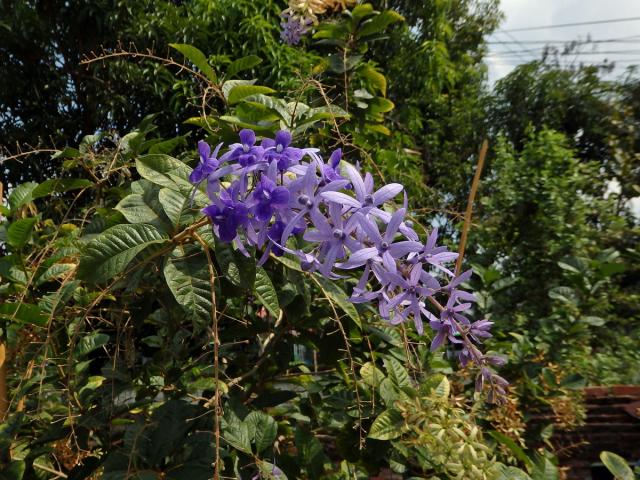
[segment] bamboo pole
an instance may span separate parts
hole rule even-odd
[[[6,346],[3,339],[0,342],[0,423],[4,422],[6,418],[9,404],[7,390],[7,384],[6,379],[7,375],[6,362]],[[3,183],[0,181],[0,205],[4,204],[4,190]]]
[[[472,183],[471,189],[469,195],[464,217],[464,221],[457,261],[456,260],[455,271],[456,277],[460,272],[461,268],[471,222],[473,206],[485,160],[488,149],[488,140],[485,139],[480,150],[478,162]]]

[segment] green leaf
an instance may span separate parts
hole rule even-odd
[[[76,265],[69,263],[61,263],[52,265],[39,276],[35,283],[37,287],[48,281],[65,276],[66,274],[75,269]]]
[[[256,447],[256,453],[259,454],[271,447],[272,447],[277,435],[277,424],[271,416],[259,411],[253,411],[244,419],[243,423],[247,425],[248,429]]]
[[[385,368],[389,377],[397,387],[411,386],[410,379],[406,368],[396,359],[392,357],[385,357],[383,361]]]
[[[493,480],[532,480],[530,476],[520,469],[515,467],[510,466],[506,466],[502,464],[495,464],[491,471],[493,475],[490,478]]]
[[[450,383],[447,377],[443,375],[440,381],[433,391],[436,396],[442,399],[448,399],[450,392]]]
[[[255,293],[258,299],[262,304],[274,318],[278,318],[281,312],[276,291],[266,271],[261,267],[256,268],[256,274],[254,287]]]
[[[498,442],[508,448],[514,456],[516,458],[519,460],[530,469],[533,467],[533,463],[531,459],[527,456],[525,452],[514,440],[507,436],[497,431],[490,431],[489,434],[492,437]]]
[[[184,55],[189,60],[213,83],[217,82],[217,77],[212,67],[210,66],[204,53],[192,45],[186,44],[169,43],[170,46]]]
[[[376,418],[372,425],[368,435],[368,438],[379,440],[392,440],[402,435],[402,430],[404,423],[404,419],[398,410],[390,409],[385,411]]]
[[[127,221],[133,224],[136,223],[147,223],[157,225],[160,223],[160,219],[158,215],[146,202],[142,194],[129,194],[116,205],[115,209],[123,214]]]
[[[228,100],[229,95],[232,89],[240,85],[252,85],[256,83],[256,79],[248,80],[243,80],[238,79],[234,80],[227,80],[223,83],[221,88],[224,98]]]
[[[152,145],[149,149],[149,154],[169,154],[173,152],[177,147],[182,146],[186,146],[187,144],[185,136],[179,136],[167,140],[161,141]]]
[[[581,318],[582,322],[592,326],[596,326],[597,327],[605,325],[606,321],[606,320],[600,317],[594,316],[586,316]]]
[[[191,168],[179,160],[164,154],[147,154],[136,158],[136,169],[141,176],[155,184],[175,190],[185,189],[189,190],[191,186],[187,180],[192,170]],[[176,178],[183,179],[181,183],[176,183]]]
[[[380,383],[379,390],[380,396],[384,402],[387,407],[391,407],[395,401],[400,398],[399,392],[392,381],[388,378],[386,378]]]
[[[79,279],[83,279],[87,281],[97,282],[109,280],[125,270],[134,257],[149,246],[166,242],[166,237],[150,224],[126,224],[124,225],[117,225],[107,230],[91,241],[85,247],[80,262],[77,275]]]
[[[223,439],[234,448],[250,455],[252,454],[251,447],[251,439],[248,425],[238,419],[232,413],[227,417],[223,418],[222,427]]]
[[[163,272],[168,286],[175,298],[189,318],[193,318],[202,327],[208,325],[212,318],[212,301],[210,277],[206,255],[201,249],[193,246],[178,246],[166,260]]]
[[[390,25],[397,22],[403,21],[404,17],[398,13],[392,10],[387,10],[362,23],[360,28],[358,29],[357,36],[362,37],[381,33]]]
[[[27,324],[31,324],[39,326],[45,326],[48,321],[48,315],[42,313],[39,307],[36,305],[25,303],[7,303],[9,302],[0,304],[0,318]]]
[[[159,200],[165,213],[174,227],[178,227],[183,224],[195,221],[195,215],[191,210],[189,198],[186,197],[180,193],[167,188],[162,188],[159,193]],[[195,197],[194,199],[194,205],[196,204]]]
[[[261,94],[271,94],[276,92],[268,87],[256,85],[237,85],[231,89],[228,98],[228,102],[233,105],[239,102],[243,99],[252,95]]]
[[[57,179],[50,179],[43,182],[36,187],[32,192],[32,199],[40,198],[54,193],[58,193],[90,187],[94,184],[86,179],[64,178],[59,178]]]
[[[548,294],[549,297],[567,304],[576,305],[578,301],[576,292],[572,288],[563,286],[559,286],[551,289]]]
[[[386,113],[396,108],[393,102],[383,97],[376,97],[369,102],[369,107],[368,112],[374,114]]]
[[[31,232],[37,221],[36,216],[13,221],[9,226],[7,232],[7,242],[13,247],[18,249],[23,247],[27,242],[31,234]]]
[[[20,185],[12,189],[11,193],[8,198],[9,208],[10,206],[11,211],[15,213],[17,209],[28,203],[32,200],[32,193],[34,189],[39,185],[33,182],[28,182]]]
[[[359,71],[372,85],[378,89],[382,95],[386,97],[387,87],[387,80],[385,76],[381,73],[376,70],[373,67],[366,65]]]
[[[620,456],[612,452],[606,451],[602,451],[600,454],[600,459],[609,471],[615,476],[616,480],[634,480],[635,477],[633,472],[625,460]]]
[[[233,249],[231,245],[223,242],[216,242],[214,250],[217,262],[220,266],[225,277],[234,284],[243,288],[249,289],[253,289],[256,277],[256,264],[255,259],[246,257],[238,251]]]
[[[358,5],[351,10],[351,14],[352,18],[358,22],[364,18],[373,15],[374,11],[373,7],[369,2],[364,4]]]
[[[332,281],[327,280],[321,277],[317,276],[313,278],[316,278],[326,296],[334,303],[338,305],[354,322],[362,330],[362,324],[358,312],[353,303],[350,302],[345,292]]]
[[[102,333],[93,332],[89,334],[82,337],[78,342],[75,349],[75,355],[78,357],[83,357],[87,355],[91,352],[107,344],[110,338],[108,334]]]
[[[11,460],[0,472],[0,480],[22,480],[25,470],[25,462],[21,460]]]
[[[378,387],[381,383],[385,377],[382,371],[377,368],[372,362],[367,362],[361,367],[360,371],[360,375],[366,384],[374,387]]]
[[[262,59],[255,55],[251,55],[240,58],[234,61],[227,67],[226,77],[233,77],[242,71],[250,69],[262,63]]]

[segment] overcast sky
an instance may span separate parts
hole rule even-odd
[[[640,20],[632,21],[527,31],[507,32],[498,32],[491,36],[490,42],[514,42],[507,44],[494,44],[490,46],[490,55],[488,59],[490,80],[492,84],[498,79],[509,73],[517,64],[540,57],[543,44],[527,43],[553,40],[558,41],[568,41],[590,37],[594,40],[623,40],[619,43],[607,42],[585,45],[580,49],[584,54],[564,58],[566,62],[577,61],[601,62],[605,59],[617,61],[616,73],[622,73],[625,67],[634,63],[640,64]],[[640,17],[640,0],[501,0],[501,7],[506,16],[500,30],[506,30],[540,26]]]

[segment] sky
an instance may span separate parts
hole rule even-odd
[[[506,16],[500,30],[490,37],[490,42],[512,42],[508,43],[490,45],[490,55],[487,61],[489,68],[489,79],[491,84],[506,75],[518,64],[540,57],[543,43],[526,43],[533,42],[585,40],[590,36],[592,40],[622,40],[619,42],[606,42],[584,45],[581,50],[585,54],[564,57],[566,62],[577,61],[601,62],[605,59],[619,62],[613,74],[624,73],[624,68],[634,63],[640,64],[640,20],[527,31],[503,32],[507,30],[540,26],[640,17],[640,0],[501,0],[501,8]],[[562,43],[557,43],[556,46],[562,47]]]

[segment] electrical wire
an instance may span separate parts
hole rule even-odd
[[[580,22],[560,24],[555,24],[543,26],[538,26],[517,28],[509,29],[498,30],[495,32],[514,32],[527,31],[548,29],[563,28],[578,26],[601,24],[617,23],[622,22],[636,21],[640,20],[640,17],[625,17],[627,18],[622,18],[603,20],[597,20],[584,22]]]

